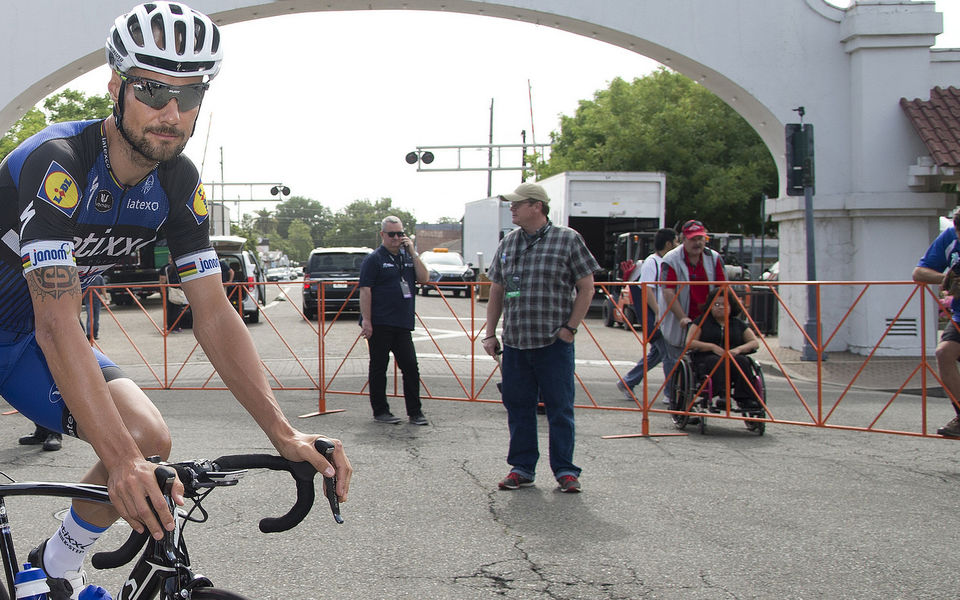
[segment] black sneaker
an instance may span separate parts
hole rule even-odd
[[[397,417],[391,413],[387,412],[374,416],[375,421],[380,423],[389,424],[397,424],[401,422],[401,418]]]
[[[50,432],[48,434],[43,442],[42,449],[45,451],[57,451],[61,449],[62,443],[62,434],[55,432]]]
[[[80,592],[84,587],[86,579],[84,570],[66,572],[63,577],[47,577],[47,583],[50,589],[48,596],[49,600],[77,600]],[[42,568],[46,573],[46,569],[43,565],[43,556],[46,544],[48,540],[44,540],[39,546],[30,551],[28,555],[28,560],[32,566]]]
[[[421,412],[420,414],[414,415],[409,416],[409,420],[410,424],[421,426],[425,426],[429,424],[425,416]]]
[[[48,432],[50,430],[37,426],[34,433],[19,438],[17,442],[21,445],[40,445],[46,440]]]
[[[937,432],[940,435],[950,437],[960,437],[960,416],[954,418],[946,425],[938,429]]]

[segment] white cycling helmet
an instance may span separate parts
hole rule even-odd
[[[207,76],[211,80],[219,70],[222,57],[218,27],[205,15],[177,2],[156,1],[141,4],[128,13],[117,18],[108,35],[105,46],[108,63],[112,69],[123,74],[136,67],[177,77]]]

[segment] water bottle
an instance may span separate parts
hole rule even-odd
[[[107,590],[99,586],[88,585],[79,593],[78,600],[113,600]]]
[[[15,586],[16,600],[47,600],[48,596],[49,588],[46,581],[47,577],[44,571],[40,568],[32,567],[29,562],[24,564],[24,568],[16,574],[14,582]]]

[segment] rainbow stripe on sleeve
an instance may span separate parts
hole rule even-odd
[[[178,275],[181,279],[195,275],[198,273],[197,265],[195,260],[177,266]]]

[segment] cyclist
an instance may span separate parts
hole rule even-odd
[[[138,531],[148,530],[157,540],[175,527],[145,455],[167,456],[171,446],[170,432],[155,405],[112,361],[87,343],[79,318],[82,290],[96,274],[160,236],[166,238],[194,314],[194,334],[232,393],[257,422],[280,454],[291,460],[308,461],[327,476],[338,475],[338,497],[345,502],[353,470],[339,440],[330,464],[312,447],[317,436],[299,432],[285,418],[260,367],[259,358],[247,329],[222,290],[219,261],[209,241],[207,204],[196,167],[181,152],[193,132],[204,92],[220,68],[222,53],[218,28],[208,17],[180,3],[155,1],[144,4],[117,18],[106,39],[106,57],[113,71],[107,88],[114,102],[113,115],[103,120],[55,124],[26,140],[0,163],[0,354],[0,395],[35,423],[89,441],[99,459],[83,481],[107,485],[112,505],[75,502],[57,533],[29,554],[31,561],[48,571],[53,599],[76,598],[83,583],[82,563],[87,549],[119,515]],[[182,486],[178,483],[173,496],[182,503]]]

